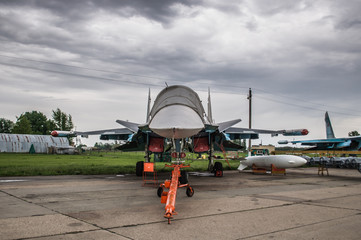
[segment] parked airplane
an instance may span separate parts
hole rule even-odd
[[[120,150],[129,151],[146,149],[148,153],[146,157],[146,161],[150,160],[149,154],[156,153],[162,153],[174,147],[180,142],[182,143],[182,149],[177,148],[177,151],[186,149],[192,152],[199,153],[203,153],[207,152],[211,157],[213,149],[235,150],[243,148],[229,140],[244,139],[258,139],[259,134],[270,134],[274,136],[281,134],[285,136],[291,136],[308,135],[308,129],[282,130],[275,130],[254,129],[231,127],[241,121],[241,119],[237,119],[220,123],[213,123],[211,105],[210,90],[208,94],[208,114],[206,114],[198,94],[191,89],[185,86],[176,85],[167,87],[160,92],[155,100],[152,108],[150,109],[151,101],[149,92],[146,120],[145,124],[134,123],[129,121],[117,120],[116,122],[124,126],[126,128],[120,128],[92,131],[53,131],[52,136],[75,136],[79,135],[86,137],[89,135],[100,135],[100,140],[128,140],[127,143],[119,147]],[[209,170],[214,170],[213,158],[209,157]],[[142,171],[142,167],[138,165],[137,173],[141,176]],[[166,141],[174,139],[178,141]]]
[[[286,144],[290,143],[294,144],[301,143],[301,145],[310,146],[309,150],[338,150],[355,151],[360,150],[361,146],[361,136],[351,137],[340,138],[336,138],[334,133],[328,113],[328,112],[325,113],[326,135],[326,139],[304,140],[293,141],[281,140],[283,141],[278,141],[279,144]]]
[[[225,122],[217,123],[213,122],[210,97],[210,91],[208,91],[208,114],[206,114],[200,99],[197,93],[188,87],[179,85],[175,85],[164,88],[157,96],[151,109],[150,110],[151,101],[149,92],[146,120],[146,124],[141,124],[120,120],[115,121],[125,127],[125,129],[112,129],[88,132],[69,132],[69,134],[82,135],[92,135],[101,134],[101,139],[106,139],[129,140],[127,143],[119,147],[120,150],[146,150],[146,156],[145,161],[149,162],[151,153],[161,154],[167,150],[172,149],[173,164],[169,166],[175,169],[172,172],[172,180],[168,180],[158,188],[158,194],[161,198],[162,203],[166,204],[164,217],[167,218],[169,223],[174,213],[176,192],[178,187],[188,187],[186,192],[189,197],[193,196],[194,191],[188,183],[186,171],[179,171],[188,166],[183,164],[181,159],[185,157],[184,149],[197,153],[208,153],[209,157],[209,164],[208,169],[214,172],[216,176],[223,176],[223,168],[220,162],[213,163],[212,150],[218,145],[222,150],[233,149],[241,149],[242,147],[230,141],[236,139],[253,138],[258,138],[258,134],[262,133],[276,135],[280,134],[287,135],[305,135],[309,133],[306,129],[273,131],[257,129],[231,128],[235,124],[239,123],[242,119],[237,119]],[[136,166],[137,175],[141,176],[143,171],[143,162],[138,162]],[[169,188],[169,192],[163,191],[164,188]],[[53,135],[59,134],[54,130]]]

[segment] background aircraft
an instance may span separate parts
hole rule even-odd
[[[285,144],[292,143],[294,144],[301,143],[301,145],[311,146],[310,150],[342,150],[355,151],[360,150],[361,146],[361,136],[351,137],[339,138],[335,138],[335,137],[331,123],[328,113],[327,111],[325,114],[326,136],[328,138],[324,139],[307,140],[291,141],[284,140],[277,142],[280,144]]]

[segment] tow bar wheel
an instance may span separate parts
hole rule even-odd
[[[164,188],[160,186],[157,191],[158,198],[159,197],[161,197],[164,189],[162,189]]]
[[[190,187],[187,187],[186,191],[186,195],[189,197],[192,197],[194,195],[194,191],[192,187],[188,186]]]

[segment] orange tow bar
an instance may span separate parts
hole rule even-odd
[[[189,165],[177,164],[173,164],[171,165],[164,165],[167,167],[171,167],[175,169],[172,172],[172,179],[170,180],[166,180],[163,184],[162,183],[158,189],[158,196],[161,197],[161,203],[165,203],[166,204],[164,217],[168,219],[168,223],[169,225],[173,216],[177,214],[175,211],[175,206],[177,191],[178,187],[187,187],[186,193],[188,197],[192,197],[194,193],[193,189],[192,189],[188,183],[182,184],[181,184],[179,179],[181,176],[180,168],[190,167]],[[163,190],[165,189],[163,188],[168,188],[169,190],[168,192]]]

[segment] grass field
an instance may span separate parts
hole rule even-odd
[[[77,155],[59,155],[37,154],[4,153],[0,153],[0,176],[26,176],[49,175],[73,175],[77,174],[86,175],[117,174],[131,174],[135,173],[136,162],[140,161],[144,161],[144,152],[93,152]],[[185,164],[190,164],[192,168],[188,168],[187,171],[206,171],[208,164],[208,160],[196,160],[192,154],[188,154]],[[230,161],[231,169],[225,161],[221,161],[223,164],[224,170],[235,169],[239,166],[239,160],[232,160]],[[157,171],[170,171],[171,169],[163,166],[168,163],[161,162],[157,162],[156,167]]]

